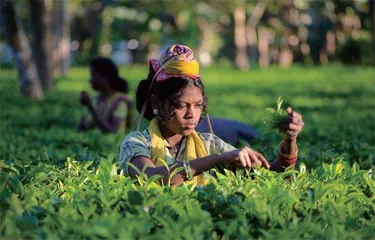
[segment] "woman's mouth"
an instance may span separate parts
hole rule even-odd
[[[189,123],[185,125],[185,128],[190,129],[194,129],[196,125],[195,123]]]

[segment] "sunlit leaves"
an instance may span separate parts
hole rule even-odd
[[[75,83],[82,83],[81,75],[86,69],[74,69],[78,73],[63,82],[65,87],[48,95],[44,103],[33,103],[14,94],[14,86],[8,72],[2,70],[2,77],[9,75],[0,86],[0,101],[13,104],[4,106],[0,112],[1,121],[0,200],[0,237],[6,239],[150,239],[176,239],[180,238],[203,239],[259,239],[373,239],[375,211],[375,185],[373,164],[374,156],[374,105],[372,71],[361,68],[344,68],[331,66],[320,70],[294,68],[287,70],[273,69],[269,71],[253,69],[251,73],[240,73],[224,68],[205,69],[202,73],[209,100],[210,114],[227,118],[235,118],[258,128],[264,127],[261,113],[265,108],[274,105],[277,96],[281,95],[290,101],[293,109],[302,113],[306,124],[299,138],[299,159],[295,168],[282,173],[271,172],[264,169],[214,172],[215,177],[209,175],[207,186],[199,187],[189,184],[174,188],[158,185],[161,176],[148,177],[140,170],[138,180],[126,177],[117,170],[119,145],[124,136],[104,135],[96,131],[79,134],[74,129],[81,111],[77,101],[77,90],[73,86],[70,93],[65,91]],[[271,160],[276,156],[277,144],[282,138],[274,130],[250,145]],[[131,86],[135,87],[138,81],[148,69],[135,66],[130,69],[123,69],[129,76]]]

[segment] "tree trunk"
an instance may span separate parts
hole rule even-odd
[[[259,60],[259,65],[262,67],[268,67],[269,65],[269,35],[268,30],[264,27],[259,27],[258,30],[258,34],[259,38],[258,42]]]
[[[67,76],[69,68],[70,50],[70,34],[69,27],[68,4],[68,0],[60,0],[55,2],[55,10],[56,14],[54,26],[54,40],[53,57],[54,67],[53,72],[54,76],[58,75]]]
[[[3,0],[0,2],[1,6],[1,18],[6,39],[11,48],[15,66],[17,70],[19,76],[21,87],[21,91],[23,95],[35,99],[39,100],[43,98],[43,93],[35,63],[32,58],[32,56],[29,42],[26,36],[21,22],[19,18],[17,17],[13,0]]]
[[[237,7],[234,12],[234,37],[236,48],[235,64],[237,68],[243,71],[248,69],[249,67],[249,61],[247,51],[246,30],[246,12],[244,7]]]
[[[100,55],[103,55],[109,57],[111,56],[112,48],[111,42],[112,26],[114,12],[113,14],[113,8],[110,6],[108,6],[103,9],[102,14],[102,28],[100,40],[99,44],[100,50]]]
[[[247,24],[247,40],[250,50],[250,58],[251,60],[256,59],[258,51],[257,50],[257,41],[258,41],[257,37],[257,33],[256,29],[266,9],[267,5],[267,0],[259,0],[253,10],[251,15],[248,19]]]
[[[198,17],[197,20],[198,26],[200,30],[201,35],[200,40],[201,43],[199,49],[199,59],[202,66],[209,66],[212,62],[212,58],[210,52],[211,52],[212,44],[212,32],[211,27],[207,20],[206,19],[202,17]]]
[[[53,88],[53,63],[52,50],[53,44],[52,21],[52,6],[53,2],[50,0],[30,0],[30,10],[32,30],[33,40],[33,55],[36,62],[38,71],[42,85],[43,89],[49,90]]]
[[[374,0],[370,0],[368,1],[369,7],[370,18],[372,18],[371,25],[372,40],[373,50],[374,55],[375,53],[375,2]]]
[[[92,57],[96,57],[99,53],[100,45],[102,36],[103,28],[103,23],[102,14],[104,10],[104,5],[100,2],[96,2],[96,3],[91,6],[91,7],[87,8],[86,17],[88,29],[92,40],[89,55]]]

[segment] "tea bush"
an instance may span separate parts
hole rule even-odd
[[[282,173],[276,173],[265,170],[218,173],[216,178],[211,177],[209,185],[202,187],[187,185],[175,188],[160,186],[145,178],[133,179],[118,174],[117,163],[119,148],[124,135],[104,135],[97,131],[77,134],[75,127],[82,112],[78,99],[79,90],[89,90],[87,68],[72,68],[70,77],[58,79],[56,89],[46,94],[45,100],[41,102],[31,101],[20,96],[16,73],[12,70],[1,70],[0,78],[1,122],[0,198],[1,208],[0,235],[2,239],[174,239],[249,239],[253,238],[276,239],[373,239],[375,231],[375,184],[373,171],[375,150],[375,71],[369,68],[332,66],[313,68],[296,67],[291,69],[254,69],[246,73],[219,66],[201,70],[209,101],[209,111],[211,115],[241,120],[257,129],[262,135],[248,144],[271,160],[276,156],[278,143],[283,137],[276,131],[263,131],[265,127],[266,108],[275,107],[278,96],[282,96],[286,105],[303,114],[305,127],[299,138],[299,158],[296,168]],[[132,99],[138,81],[147,74],[147,67],[121,68],[121,73],[129,79]]]

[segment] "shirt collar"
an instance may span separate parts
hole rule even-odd
[[[183,137],[181,144],[181,145],[178,152],[180,152],[184,151],[184,150],[186,147],[186,137]],[[168,149],[173,149],[173,147],[164,139],[165,144]]]

